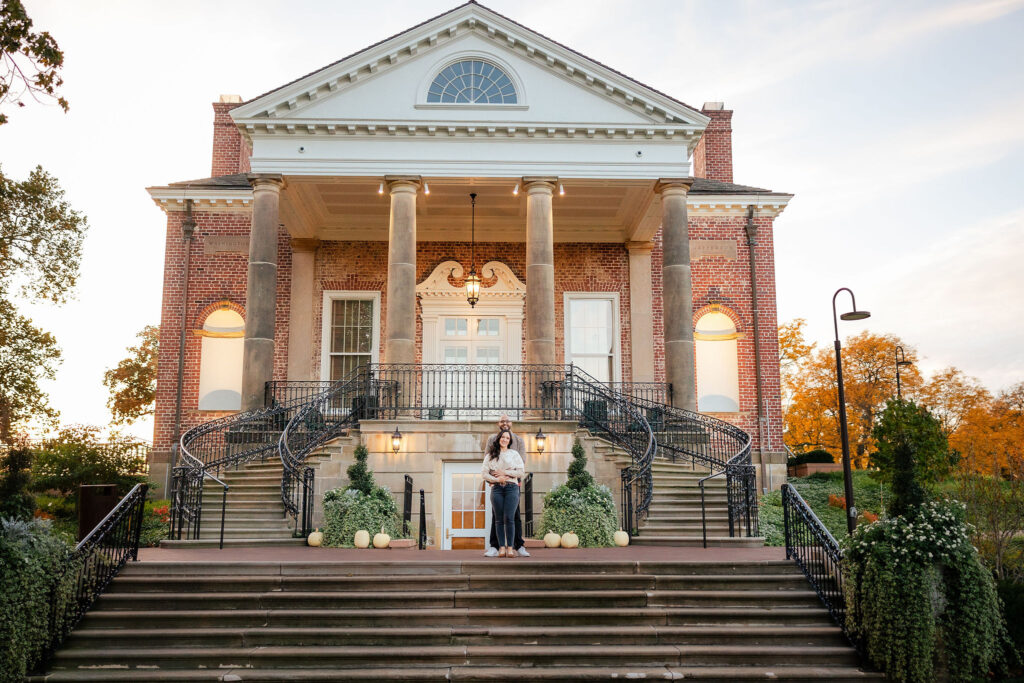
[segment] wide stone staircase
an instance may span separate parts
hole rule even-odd
[[[861,671],[856,654],[793,562],[781,560],[731,561],[540,561],[535,559],[483,561],[239,562],[143,562],[129,564],[52,659],[50,671],[30,681],[439,681],[660,679],[693,678],[724,681],[787,681],[882,680],[880,675]]]

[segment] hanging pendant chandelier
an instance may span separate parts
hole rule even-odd
[[[471,265],[470,270],[466,278],[465,283],[468,302],[472,309],[479,300],[481,281],[475,270],[475,211],[476,193],[471,193],[471,255]]]

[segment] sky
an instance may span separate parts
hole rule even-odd
[[[1024,379],[1024,74],[1024,0],[800,2],[636,0],[488,0],[483,4],[547,36],[698,108],[706,101],[722,101],[733,111],[734,180],[797,195],[775,225],[778,320],[807,319],[808,339],[826,347],[832,341],[831,296],[838,287],[851,287],[870,320],[841,323],[841,337],[867,331],[896,334],[917,349],[924,374],[953,364],[995,391]],[[24,178],[37,163],[58,177],[72,205],[90,219],[76,299],[61,307],[21,302],[21,310],[58,339],[65,356],[56,380],[45,385],[64,423],[108,424],[103,372],[118,362],[144,325],[159,323],[165,219],[143,188],[209,175],[213,112],[210,106],[224,92],[251,98],[456,6],[455,0],[366,2],[192,1],[105,0],[91,3],[25,0],[36,29],[50,31],[65,53],[64,92],[71,112],[34,104],[9,112],[11,123],[0,128],[0,165],[8,177]],[[151,439],[152,421],[142,420],[129,433]]]

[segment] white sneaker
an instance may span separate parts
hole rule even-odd
[[[485,553],[485,557],[498,557],[498,549],[493,547],[489,547]]]
[[[516,551],[520,556],[525,557],[529,557],[530,555],[527,551],[524,545],[521,547],[516,550]]]

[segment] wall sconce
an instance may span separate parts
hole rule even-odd
[[[543,454],[546,446],[546,436],[539,427],[535,439],[536,449],[539,454]]]
[[[393,452],[397,454],[401,447],[402,439],[402,435],[397,427],[391,437],[391,445]]]

